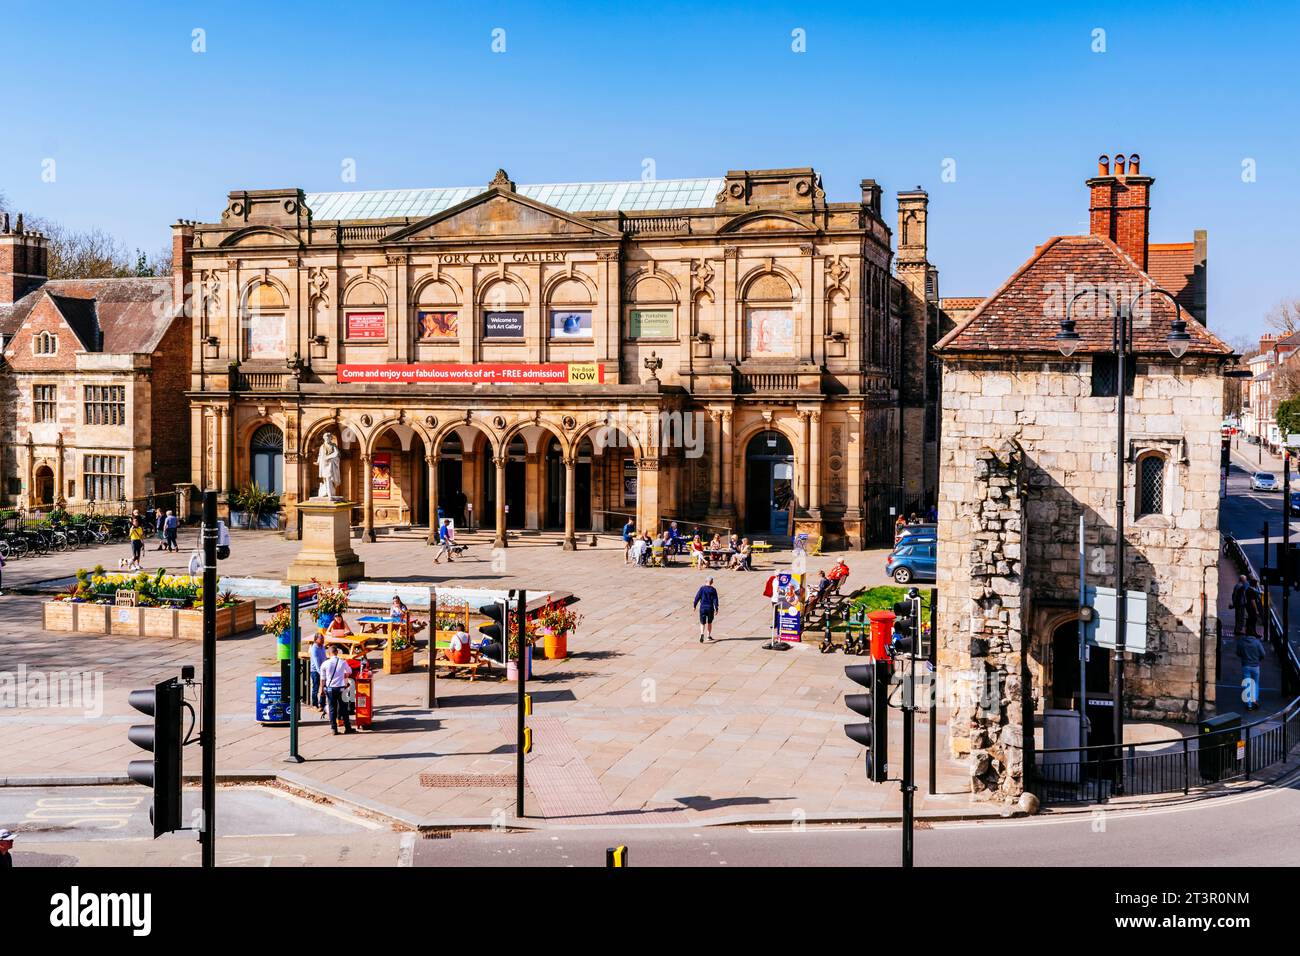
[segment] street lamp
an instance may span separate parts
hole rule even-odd
[[[1125,580],[1125,512],[1126,508],[1125,433],[1127,362],[1132,347],[1133,315],[1140,300],[1148,294],[1164,295],[1174,307],[1175,316],[1166,339],[1167,348],[1175,360],[1180,360],[1189,349],[1191,338],[1177,302],[1171,293],[1156,287],[1141,289],[1126,303],[1120,304],[1105,290],[1084,289],[1073,296],[1054,339],[1061,354],[1068,358],[1076,352],[1082,341],[1072,315],[1075,305],[1084,295],[1103,296],[1111,307],[1112,339],[1116,356],[1117,426],[1116,453],[1116,638],[1112,656],[1111,690],[1114,710],[1113,715],[1114,745],[1121,761],[1120,786],[1122,791],[1123,704],[1123,658],[1126,641],[1127,615]]]

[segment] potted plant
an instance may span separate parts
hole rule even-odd
[[[507,616],[509,623],[509,634],[506,667],[506,680],[518,680],[517,662],[519,658],[519,647],[517,617],[512,613]],[[531,679],[533,675],[532,667],[533,653],[533,648],[536,642],[541,636],[534,621],[528,619],[525,630],[526,640],[525,658],[527,678]]]
[[[567,638],[582,621],[582,616],[565,605],[554,601],[549,601],[537,615],[536,625],[544,640],[544,657],[549,660],[565,659],[567,655]]]
[[[261,487],[255,482],[251,482],[231,495],[230,502],[232,509],[231,519],[234,526],[257,529],[266,525],[271,527],[278,526],[278,519],[275,514],[279,509],[278,495]]]
[[[320,585],[317,602],[317,626],[322,630],[328,629],[335,617],[342,614],[348,609],[349,601],[346,587],[341,585],[337,586]],[[319,583],[313,579],[313,583]]]
[[[389,638],[385,645],[383,653],[383,664],[385,671],[391,675],[404,673],[412,669],[414,662],[414,647],[409,639],[399,631]]]

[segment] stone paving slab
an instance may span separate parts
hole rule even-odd
[[[480,587],[519,587],[574,591],[585,620],[571,641],[568,661],[537,661],[533,681],[535,750],[528,759],[528,802],[547,822],[698,823],[735,819],[861,818],[895,811],[901,805],[897,785],[866,782],[861,748],[844,736],[843,692],[857,689],[844,678],[842,654],[822,655],[811,642],[783,652],[764,651],[770,606],[761,594],[767,573],[715,572],[722,603],[713,643],[699,644],[690,600],[707,574],[684,567],[656,569],[625,568],[617,539],[565,553],[554,536],[520,536],[495,563],[488,543],[476,538],[464,560],[435,567],[422,540],[393,535],[356,546],[373,579]],[[420,786],[420,774],[513,774],[514,684],[438,679],[439,708],[424,709],[427,680],[421,651],[414,673],[375,678],[376,729],[338,738],[308,709],[300,735],[305,764],[286,765],[287,729],[262,727],[253,720],[254,674],[275,668],[273,641],[262,635],[248,635],[218,642],[218,773],[284,772],[304,783],[418,820],[497,821],[514,815],[514,792],[497,787],[445,789]],[[0,599],[0,669],[91,672],[103,678],[104,712],[84,718],[76,709],[30,707],[0,710],[0,776],[120,774],[141,752],[126,740],[126,726],[138,716],[126,704],[126,692],[175,674],[182,664],[201,662],[198,642],[41,632],[39,596],[10,593]],[[958,815],[997,813],[968,801],[964,765],[940,756],[938,796],[926,796],[925,723],[918,726],[919,811]],[[298,547],[273,533],[237,532],[223,572],[260,576],[281,575]],[[5,574],[7,588],[55,578],[97,562],[115,568],[117,547],[12,561]],[[180,555],[146,552],[149,562],[165,558],[180,570],[191,543],[183,542]],[[850,553],[855,583],[863,583],[869,558]],[[900,766],[901,724],[891,733],[891,765]],[[830,567],[832,556],[810,558],[811,569]],[[198,769],[198,751],[186,753],[188,769]]]

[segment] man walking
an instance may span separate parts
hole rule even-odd
[[[331,730],[336,736],[339,732],[337,724],[341,714],[346,735],[354,732],[344,704],[343,696],[350,674],[350,669],[347,663],[340,655],[340,648],[333,644],[329,649],[329,656],[320,669],[321,690],[328,698]]]
[[[1232,590],[1230,604],[1234,612],[1234,636],[1240,636],[1242,632],[1242,617],[1246,610],[1246,603],[1248,588],[1248,583],[1246,575],[1241,575],[1238,581]]]
[[[1241,663],[1243,676],[1243,693],[1242,697],[1248,711],[1258,710],[1259,705],[1258,700],[1263,656],[1265,652],[1263,642],[1252,633],[1237,638],[1237,655]]]
[[[1252,578],[1247,584],[1245,596],[1247,617],[1247,633],[1253,636],[1258,636],[1258,621],[1262,613],[1261,592]]]
[[[446,556],[449,564],[454,560],[452,548],[453,540],[453,530],[450,519],[444,518],[438,529],[438,536],[439,546],[434,558],[433,563],[437,564],[441,562],[442,557]]]
[[[698,608],[700,624],[699,642],[704,643],[707,632],[708,641],[714,641],[712,630],[715,616],[720,606],[719,596],[714,584],[714,579],[711,575],[704,585],[699,588],[694,598],[693,607]]]
[[[622,531],[622,536],[625,549],[625,565],[631,562],[631,551],[635,526],[633,520],[629,518]]]
[[[316,707],[320,715],[324,715],[327,703],[325,694],[322,690],[321,671],[328,658],[324,634],[318,630],[315,636],[309,652],[310,688],[310,705]]]
[[[177,517],[172,511],[167,510],[164,520],[164,535],[167,552],[178,552],[179,550],[177,538],[179,521]]]

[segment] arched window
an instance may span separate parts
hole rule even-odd
[[[796,297],[790,283],[778,273],[766,273],[751,283],[745,293],[745,357],[753,359],[780,358],[793,358],[797,353],[797,332],[794,305]]]
[[[243,339],[244,359],[272,359],[285,357],[286,327],[286,314],[287,306],[284,296],[276,286],[268,282],[258,282],[249,289],[246,295],[243,308]]]
[[[34,352],[37,354],[53,354],[57,353],[58,347],[58,336],[47,331],[41,331],[34,339]]]
[[[1150,454],[1140,459],[1139,463],[1138,516],[1163,514],[1165,458],[1158,454]]]
[[[255,431],[250,442],[251,472],[251,480],[265,491],[282,494],[284,489],[283,474],[283,434],[274,424],[264,424]]]

